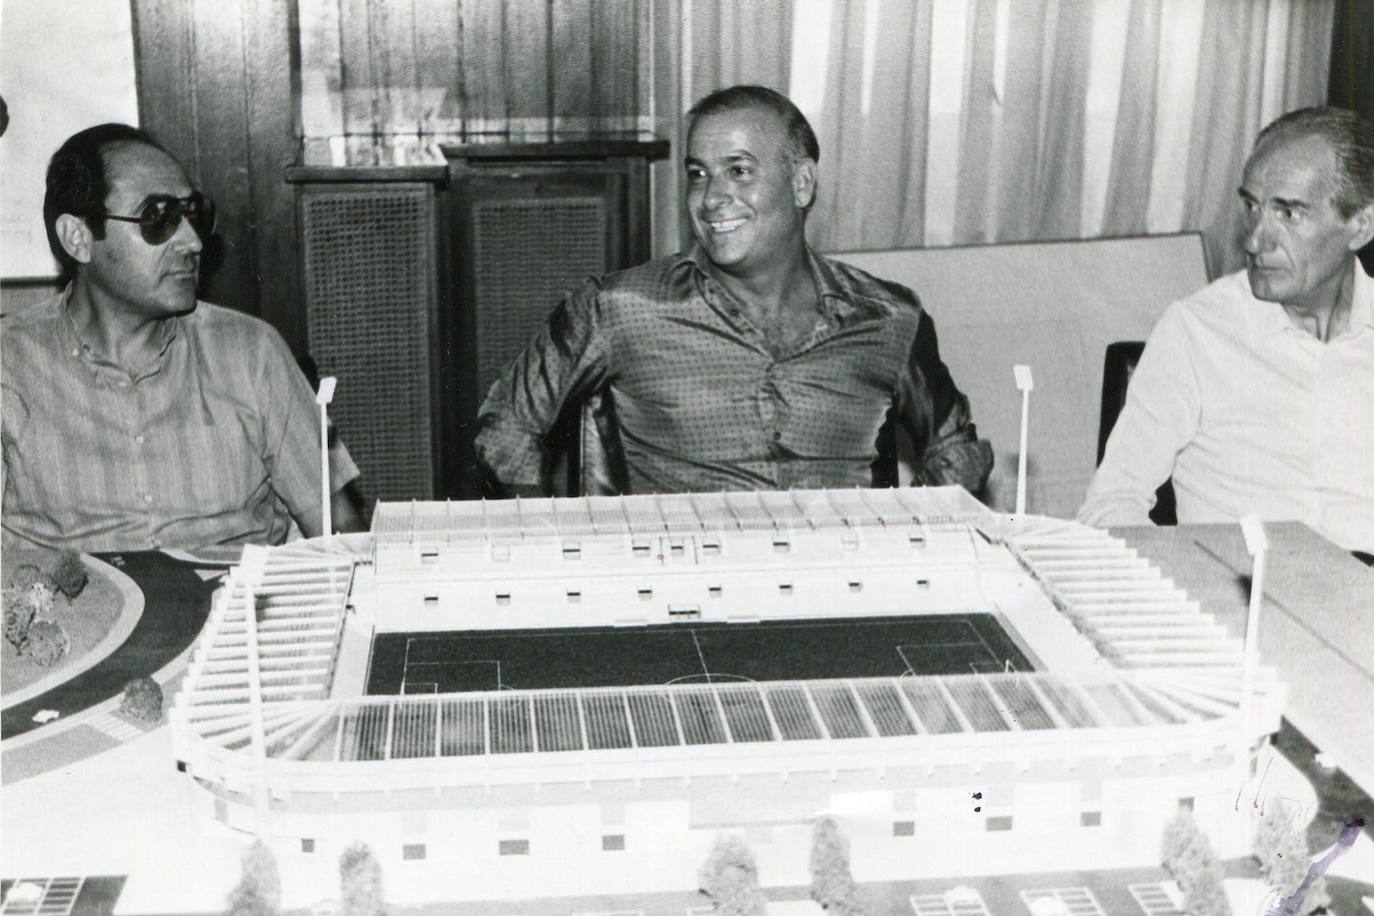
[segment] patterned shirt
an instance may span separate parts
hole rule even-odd
[[[157,357],[134,373],[107,362],[80,335],[67,308],[68,291],[1,324],[0,444],[3,448],[3,546],[41,545],[106,550],[240,543],[280,543],[294,518],[316,528],[320,522],[319,417],[312,392],[281,336],[263,321],[229,309],[199,302],[192,313],[161,322]],[[331,482],[336,490],[358,474],[344,452],[331,463]]]
[[[546,325],[493,386],[479,414],[478,461],[503,486],[546,486],[544,440],[565,405],[604,391],[624,459],[630,493],[869,486],[879,433],[891,411],[915,444],[917,484],[959,484],[977,493],[992,467],[991,447],[977,438],[966,401],[939,357],[934,324],[909,289],[807,251],[807,260],[820,300],[814,329],[776,358],[735,298],[708,274],[700,248],[586,282],[556,308]]]

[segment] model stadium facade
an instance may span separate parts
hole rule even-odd
[[[740,831],[756,857],[764,885],[806,884],[812,822],[829,814],[850,840],[855,878],[870,880],[1157,865],[1163,826],[1180,804],[1190,806],[1222,856],[1244,853],[1245,830],[1231,830],[1238,781],[1255,741],[1277,728],[1283,692],[1270,670],[1259,669],[1248,709],[1241,701],[1243,646],[1119,539],[1068,521],[994,516],[957,487],[379,504],[367,539],[306,542],[249,556],[219,593],[172,712],[176,752],[207,818],[271,837],[282,852],[328,856],[361,838],[401,877],[388,883],[396,901],[619,893],[696,888],[697,870],[719,832]],[[919,627],[923,619],[993,621],[1015,650],[935,675],[907,662],[924,647],[899,643],[875,652],[845,640],[843,625]],[[600,632],[604,648],[638,632],[664,643],[691,630],[700,670],[638,684],[639,657],[585,657],[578,631]],[[453,639],[545,637],[521,670],[490,654],[432,653]],[[786,629],[837,626],[817,679],[799,656],[791,673]],[[737,633],[764,648],[729,665],[774,673],[764,679],[713,668],[701,646],[724,645]],[[399,695],[366,695],[385,639],[399,660]]]

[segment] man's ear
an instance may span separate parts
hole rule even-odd
[[[814,202],[817,191],[817,167],[815,161],[807,157],[802,157],[796,161],[793,171],[792,181],[794,194],[794,200],[798,208],[805,209]]]
[[[1352,251],[1358,251],[1374,240],[1374,202],[1371,202],[1356,212],[1348,221],[1354,231],[1354,233],[1348,243],[1348,249]]]
[[[61,214],[56,218],[55,227],[57,238],[68,255],[78,262],[84,264],[90,262],[92,235],[90,229],[85,220],[71,214]]]

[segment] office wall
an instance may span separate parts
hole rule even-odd
[[[639,128],[649,81],[649,0],[518,0],[496,3],[486,0],[299,0],[303,128],[306,138],[345,134],[448,134],[498,132],[623,130]]]
[[[305,340],[299,281],[294,201],[282,169],[296,158],[299,145],[293,4],[277,0],[132,0],[139,106],[145,126],[185,165],[194,183],[218,202],[219,223],[216,238],[203,255],[207,277],[201,293],[207,299],[266,318],[278,326],[294,346]]]
[[[49,249],[42,219],[45,169],[50,156],[69,135],[90,126],[112,120],[138,125],[134,57],[128,0],[3,0],[0,36],[0,93],[6,101],[10,122],[0,143],[0,279],[55,278],[59,268]]]

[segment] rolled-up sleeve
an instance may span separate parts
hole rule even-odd
[[[1156,501],[1155,490],[1171,475],[1176,456],[1195,435],[1201,412],[1201,395],[1192,361],[1187,333],[1180,318],[1182,305],[1176,304],[1164,313],[1147,340],[1146,347],[1128,385],[1126,402],[1109,438],[1101,465],[1097,469],[1077,518],[1084,523],[1099,526],[1151,524],[1148,514]]]
[[[956,387],[948,369],[940,358],[934,322],[927,313],[922,312],[904,372],[897,386],[896,410],[898,419],[907,431],[915,447],[916,461],[913,482],[918,485],[960,485],[975,495],[982,489],[993,467],[993,450],[987,441],[978,439],[966,396]]]
[[[605,378],[612,344],[596,281],[590,279],[556,306],[545,325],[494,383],[479,411],[475,444],[477,460],[487,480],[501,488],[532,487],[547,492],[545,440],[567,403],[579,401],[599,388]]]

